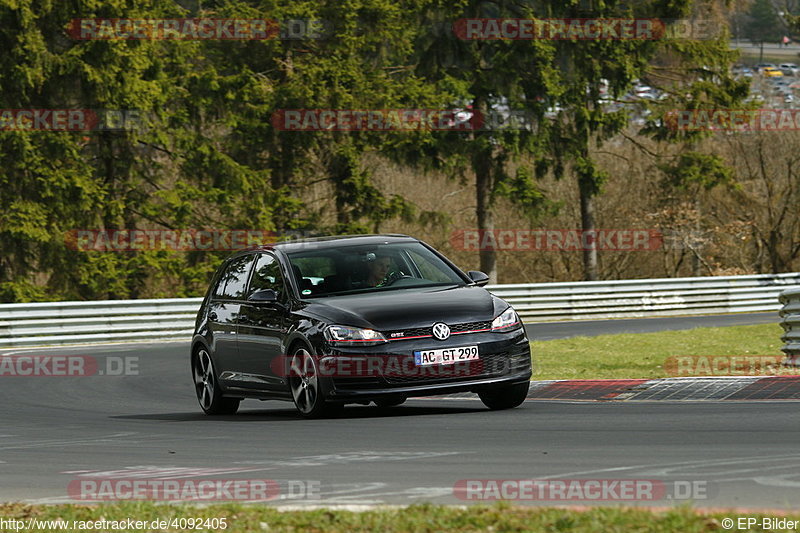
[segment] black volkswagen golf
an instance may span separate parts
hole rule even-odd
[[[236,253],[227,259],[217,271],[198,313],[191,349],[191,366],[199,405],[206,414],[234,414],[243,398],[292,401],[305,418],[326,415],[348,403],[375,404],[381,407],[399,405],[409,397],[437,395],[469,391],[477,393],[485,405],[492,409],[514,408],[523,402],[528,391],[531,368],[530,346],[520,319],[510,305],[482,288],[489,278],[477,270],[465,273],[427,244],[402,234],[319,238],[284,242]]]

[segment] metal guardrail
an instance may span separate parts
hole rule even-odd
[[[527,322],[648,317],[766,311],[780,310],[779,294],[790,285],[800,287],[800,273],[770,275],[652,279],[613,281],[493,285],[486,287],[493,293],[509,301]],[[102,342],[118,342],[146,339],[190,339],[201,298],[185,299],[115,300],[106,301],[0,304],[0,348]],[[797,330],[800,343],[800,321]]]
[[[785,363],[796,366],[800,366],[800,288],[795,288],[783,291],[779,298],[783,306],[780,311],[781,321],[781,325],[784,329],[784,333],[781,338],[784,343],[782,350],[787,356]]]
[[[146,339],[191,338],[194,322],[202,298],[184,299],[156,299],[7,304],[0,304],[0,347],[128,341]]]
[[[777,297],[787,286],[800,285],[800,272],[770,275],[732,276],[558,283],[547,283],[487,286],[493,293],[512,304],[521,317],[534,321],[602,319],[609,318],[633,318],[701,314],[720,314],[742,312],[775,311],[781,308]]]

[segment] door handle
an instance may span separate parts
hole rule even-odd
[[[213,311],[209,313],[208,318],[208,319],[212,321],[216,321],[218,318],[218,316],[215,311],[214,313]]]

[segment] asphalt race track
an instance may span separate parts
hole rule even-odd
[[[289,403],[246,401],[237,416],[214,418],[203,415],[196,403],[188,366],[186,342],[1,351],[5,354],[87,355],[96,359],[101,374],[83,377],[2,377],[0,389],[0,501],[70,502],[75,479],[267,479],[277,481],[282,493],[272,504],[315,505],[411,504],[415,502],[466,503],[454,495],[453,487],[459,480],[488,479],[589,480],[650,480],[667,487],[657,498],[623,502],[627,505],[669,506],[692,498],[697,507],[796,508],[800,493],[800,402],[600,402],[530,401],[511,411],[490,412],[474,399],[418,399],[385,411],[372,406],[350,406],[337,419],[309,421],[299,418]],[[116,369],[124,357],[138,375],[107,375],[106,369]],[[572,498],[567,501],[520,501],[537,504],[603,504]],[[545,332],[549,326],[536,325],[533,329]]]

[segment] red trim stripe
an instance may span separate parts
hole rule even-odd
[[[451,335],[455,335],[473,333],[491,331],[493,330],[490,328],[485,328],[487,329],[468,330],[470,331],[455,332],[451,333]]]
[[[472,330],[457,332],[452,332],[451,336],[455,335],[475,333],[493,331],[493,328],[487,328],[481,329]],[[421,338],[432,338],[432,335],[423,335],[419,336],[411,336],[388,338],[389,341],[403,340]]]

